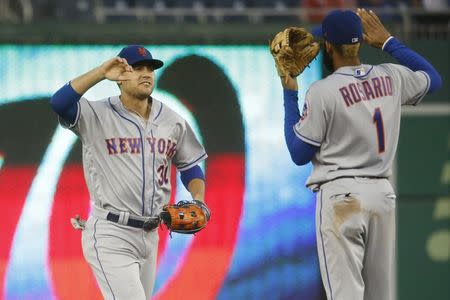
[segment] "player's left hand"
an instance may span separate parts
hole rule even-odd
[[[320,45],[314,38],[305,28],[289,27],[276,34],[269,44],[270,51],[274,59],[276,68],[284,86],[288,84],[292,87],[294,87],[294,83],[290,79],[299,76],[317,55],[320,49]]]
[[[298,90],[298,84],[297,79],[287,74],[286,76],[280,77],[282,85],[284,89],[293,90]]]
[[[363,27],[364,32],[363,36],[365,41],[370,45],[376,48],[382,48],[384,43],[391,35],[384,26],[381,22],[377,15],[371,10],[368,11],[364,9],[358,8],[356,12],[361,19]]]
[[[206,204],[202,201],[196,200],[190,201],[179,201],[178,203],[164,206],[163,210],[160,214],[160,218],[170,231],[185,234],[193,234],[203,229],[208,223],[210,219],[211,213]]]

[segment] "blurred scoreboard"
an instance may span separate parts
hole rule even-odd
[[[164,67],[156,72],[157,85],[153,96],[167,104],[187,119],[206,148],[209,156],[203,166],[207,180],[206,200],[212,211],[212,220],[206,229],[195,236],[174,235],[170,240],[167,230],[160,229],[158,271],[154,293],[154,299],[181,299],[189,289],[197,299],[321,299],[321,284],[315,246],[315,197],[304,185],[312,166],[297,167],[291,161],[284,142],[282,89],[268,48],[260,46],[149,46],[153,56],[166,62]],[[0,202],[3,208],[2,229],[0,233],[0,288],[3,299],[101,299],[95,280],[82,254],[80,232],[72,229],[68,219],[76,214],[88,217],[90,202],[82,170],[80,141],[73,133],[59,126],[55,115],[48,104],[49,97],[63,84],[116,55],[123,46],[24,46],[0,45]],[[300,103],[310,83],[321,78],[320,57],[300,77]],[[120,93],[114,82],[104,81],[87,92],[86,99],[96,100]],[[173,202],[190,197],[178,178],[173,175]]]

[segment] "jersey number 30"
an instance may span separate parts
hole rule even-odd
[[[160,165],[157,169],[158,174],[159,172],[158,184],[161,186],[168,183],[169,182],[168,175],[168,166],[166,165]]]
[[[380,107],[376,108],[373,117],[373,123],[375,124],[377,133],[378,147],[378,152],[382,154],[385,150],[385,142],[384,127],[382,115],[380,108],[378,108]]]

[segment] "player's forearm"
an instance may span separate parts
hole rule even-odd
[[[204,182],[205,178],[204,174],[201,168],[197,165],[196,165],[188,169],[180,172],[181,181],[186,188],[191,194],[193,198],[199,200],[203,201],[204,197],[205,186]]]
[[[92,87],[99,82],[105,79],[105,75],[101,67],[96,67],[90,71],[76,78],[71,81],[71,84],[73,88],[78,94],[82,95],[85,93]]]
[[[401,64],[407,67],[413,71],[423,71],[429,75],[430,81],[430,87],[428,91],[429,93],[433,92],[438,89],[442,86],[442,80],[439,74],[435,68],[423,57],[411,49],[409,48],[393,37],[391,37],[383,44],[382,50],[388,53],[392,56]]]
[[[91,87],[97,83],[105,78],[104,72],[102,71],[101,67],[98,67],[74,79],[70,82],[61,88],[51,97],[50,104],[53,110],[62,118],[67,122],[72,123],[75,121],[78,111],[78,107],[77,103],[80,99],[83,94]]]
[[[295,134],[294,129],[295,124],[300,120],[300,115],[298,107],[298,92],[293,90],[284,90],[284,107],[285,111],[284,128],[285,138],[286,144],[292,160],[296,165],[303,165],[307,163],[312,159],[318,148],[308,144],[299,139]]]
[[[298,85],[297,78],[293,78],[293,77],[288,76],[286,77],[280,77],[281,82],[284,89],[287,90],[298,91]]]
[[[294,90],[285,89],[283,92],[284,106],[284,129],[285,141],[292,158],[295,157],[295,150],[291,147],[293,139],[297,138],[294,132],[294,126],[300,119],[300,115],[298,105],[298,91]]]
[[[193,199],[196,200],[198,200],[204,202],[205,190],[205,181],[199,178],[194,178],[196,179],[191,180],[188,185],[188,189],[191,194]]]

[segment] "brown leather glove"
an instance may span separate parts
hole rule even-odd
[[[163,210],[160,214],[160,218],[170,231],[185,234],[193,234],[203,229],[207,224],[210,219],[210,211],[206,204],[197,200],[191,201],[180,201],[176,204],[164,206]]]
[[[304,28],[290,27],[276,34],[270,43],[270,50],[273,57],[274,57],[275,63],[279,76],[283,78],[289,75],[292,77],[296,77],[302,73],[303,71],[317,55],[319,53],[320,47],[319,43],[315,41],[313,36]]]

